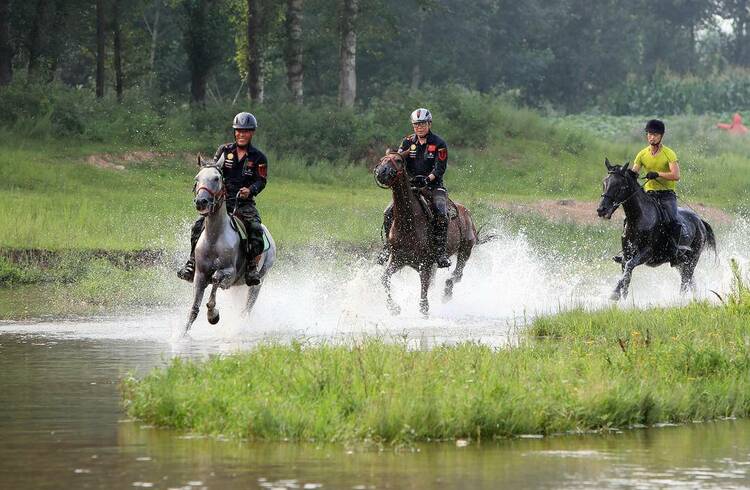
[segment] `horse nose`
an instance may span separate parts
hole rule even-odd
[[[208,199],[206,198],[196,198],[195,200],[195,204],[197,209],[204,209],[208,204]]]

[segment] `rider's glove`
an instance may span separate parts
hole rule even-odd
[[[650,180],[657,179],[659,176],[658,172],[652,171],[646,174],[645,178]]]
[[[411,178],[410,182],[412,187],[420,188],[425,187],[429,183],[429,179],[426,176],[422,175],[418,175],[416,176]]]

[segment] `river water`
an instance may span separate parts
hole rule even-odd
[[[507,235],[476,250],[451,303],[442,304],[437,286],[431,297],[431,317],[423,320],[418,311],[418,278],[408,270],[394,277],[395,298],[405,309],[396,319],[386,313],[379,278],[382,269],[356,258],[343,266],[317,257],[303,258],[273,270],[249,321],[236,314],[242,294],[221,292],[219,299],[222,319],[218,327],[210,326],[202,313],[185,342],[172,340],[186,316],[190,293],[188,285],[176,295],[174,307],[129,316],[0,324],[0,489],[171,488],[249,489],[254,488],[414,489],[443,488],[750,488],[750,421],[734,420],[586,435],[566,435],[542,438],[526,437],[464,445],[456,442],[425,444],[409,451],[290,443],[251,443],[201,437],[153,428],[128,419],[121,406],[118,383],[131,372],[140,375],[176,356],[197,358],[249,349],[263,339],[329,339],[365,335],[406,338],[420,348],[469,340],[500,346],[512,341],[519,327],[534,315],[577,306],[597,308],[605,304],[619,272],[611,263],[591,270],[569,258],[539,255],[520,235]],[[743,223],[729,233],[717,259],[700,261],[696,297],[710,300],[713,290],[725,295],[731,286],[730,257],[748,271],[746,239],[748,225]],[[690,299],[677,295],[678,276],[672,271],[644,269],[635,274],[631,296],[621,307],[682,303]],[[438,284],[447,276],[441,271]]]
[[[198,488],[221,489],[283,488],[401,489],[462,488],[750,488],[750,420],[727,420],[683,426],[625,430],[619,433],[519,438],[462,445],[454,443],[423,444],[412,450],[382,450],[343,446],[288,443],[252,443],[202,437],[149,427],[128,419],[121,406],[118,384],[127,373],[143,374],[152,367],[163,365],[173,356],[199,357],[251,347],[260,337],[202,339],[177,344],[157,339],[124,338],[116,333],[150,325],[153,320],[129,320],[100,319],[83,322],[0,324],[0,489],[121,488]],[[96,335],[89,333],[95,326],[100,325]]]

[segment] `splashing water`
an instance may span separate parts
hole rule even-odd
[[[367,334],[425,339],[429,342],[451,342],[470,339],[496,344],[506,343],[520,325],[541,314],[551,314],[575,307],[602,308],[612,304],[607,298],[620,276],[619,265],[604,260],[593,262],[573,256],[535,249],[522,233],[510,233],[499,226],[496,240],[474,248],[462,281],[455,287],[453,300],[445,304],[441,299],[443,286],[450,273],[446,270],[438,270],[430,295],[430,317],[425,319],[419,313],[419,278],[415,271],[405,268],[393,277],[392,285],[395,301],[402,306],[402,315],[391,316],[385,306],[385,296],[380,278],[384,267],[375,265],[371,258],[309,250],[301,256],[279,260],[266,279],[258,301],[249,319],[241,314],[246,289],[242,287],[220,292],[217,298],[222,320],[215,326],[209,325],[205,317],[205,297],[199,317],[190,332],[194,340],[240,343],[265,338],[299,338],[322,339]],[[718,301],[712,290],[724,296],[731,287],[730,259],[736,259],[743,271],[748,271],[747,238],[750,234],[750,221],[740,217],[718,237],[719,251],[715,257],[712,251],[705,252],[696,271],[696,293],[679,295],[679,273],[667,266],[653,268],[642,266],[635,270],[628,299],[619,304],[623,307],[643,307],[683,304],[695,299]],[[63,336],[155,340],[169,340],[184,322],[191,299],[192,287],[184,283],[178,290],[173,307],[154,314],[129,318],[98,318],[94,320],[0,325],[0,330],[44,331]]]

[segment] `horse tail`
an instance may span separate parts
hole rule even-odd
[[[706,241],[711,249],[712,249],[716,255],[716,251],[717,253],[717,248],[715,234],[712,228],[705,220],[701,220],[706,230]]]

